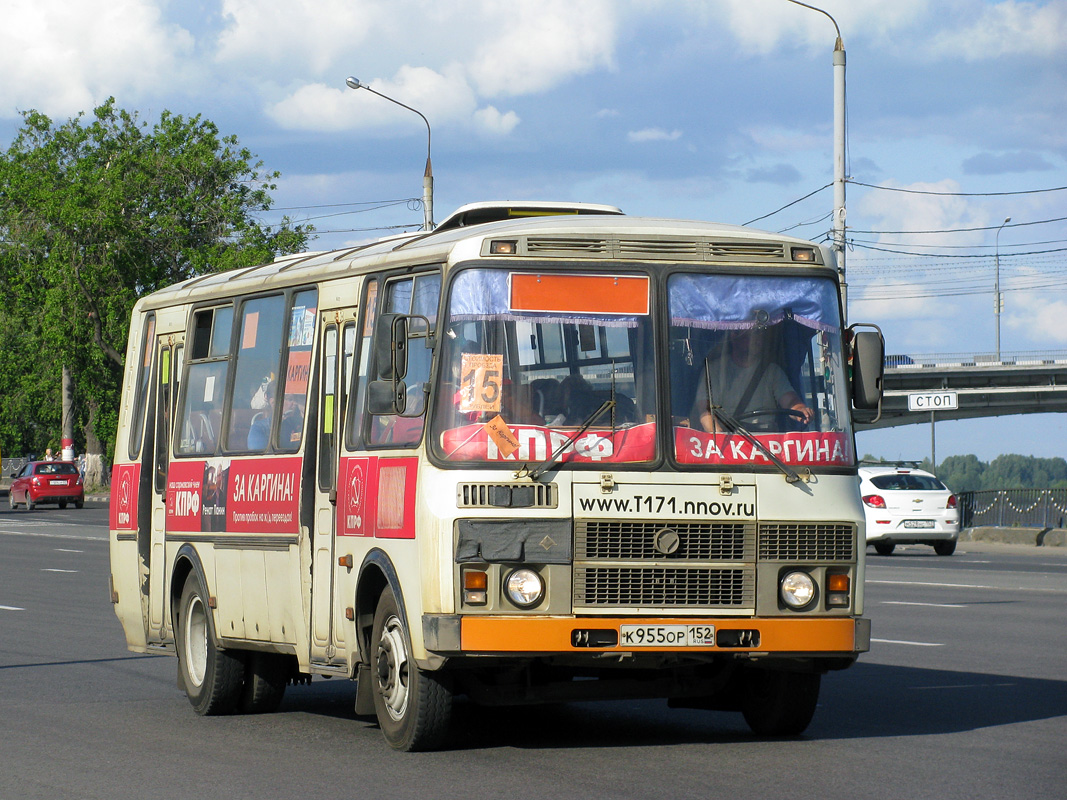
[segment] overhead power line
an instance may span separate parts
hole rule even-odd
[[[1001,227],[1010,228],[1023,227],[1067,221],[1067,217],[1059,217],[1050,219],[1013,223],[1002,226],[998,225],[960,228],[948,229],[913,230],[864,230],[849,228],[850,233],[890,235],[916,235],[939,234],[974,232],[996,230]]]
[[[927,195],[961,197],[983,197],[1027,195],[1063,191],[1067,190],[1067,186],[1040,189],[999,192],[954,192],[912,189],[870,184],[846,178],[847,183],[868,188],[887,191],[903,193]]]

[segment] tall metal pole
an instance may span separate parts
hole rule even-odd
[[[996,361],[1001,362],[1001,343],[1000,332],[1001,314],[1003,303],[1000,287],[999,244],[999,236],[1002,228],[1012,220],[1009,216],[998,228],[995,238],[995,273],[994,296],[994,305],[996,328],[996,336],[995,341],[996,351]]]
[[[834,88],[833,107],[833,143],[834,203],[832,233],[834,250],[842,293],[842,305],[847,318],[847,284],[845,267],[846,247],[845,227],[846,219],[846,173],[845,169],[846,153],[846,56],[840,29],[835,19],[825,10],[797,0],[787,0],[792,3],[817,12],[829,18],[835,27],[836,39],[833,55]]]
[[[349,76],[346,80],[346,85],[353,90],[363,89],[417,114],[427,126],[427,156],[423,179],[423,195],[422,199],[424,214],[423,230],[430,231],[434,229],[435,225],[433,218],[433,179],[431,159],[431,132],[428,120],[421,112],[407,105],[371,88],[354,77]]]
[[[834,88],[834,189],[833,246],[836,256],[842,290],[842,306],[847,317],[847,284],[845,266],[846,255],[845,234],[846,210],[846,191],[845,156],[846,145],[845,110],[845,73],[846,55],[839,29],[833,56]]]

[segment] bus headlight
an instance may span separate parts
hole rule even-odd
[[[522,608],[531,608],[540,602],[544,594],[544,582],[542,578],[536,571],[523,567],[512,572],[505,581],[505,590],[508,598],[513,604]]]
[[[808,573],[801,571],[793,571],[783,575],[780,581],[780,595],[783,602],[788,606],[795,609],[800,609],[810,604],[815,596],[815,582]]]

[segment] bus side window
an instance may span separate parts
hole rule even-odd
[[[421,439],[425,418],[425,412],[433,352],[428,345],[436,320],[441,284],[440,273],[434,272],[395,280],[386,284],[385,307],[388,312],[417,315],[410,320],[409,331],[407,372],[403,377],[407,387],[407,402],[404,415],[379,415],[372,417],[370,425],[370,445],[414,446]],[[378,329],[374,335],[378,337],[391,335],[389,331]],[[430,325],[429,331],[421,317],[426,317]]]
[[[287,343],[288,349],[284,375],[282,408],[278,444],[279,450],[292,452],[298,450],[302,440],[309,382],[311,371],[311,359],[317,315],[317,290],[298,291],[293,298]]]
[[[151,378],[151,367],[153,362],[155,350],[155,315],[150,313],[147,318],[141,344],[141,358],[136,379],[137,390],[133,407],[133,416],[128,451],[130,458],[136,460],[140,455],[144,430],[145,414]]]
[[[241,305],[235,352],[236,358],[226,450],[240,452],[264,452],[270,449],[271,434],[277,414],[276,403],[278,395],[279,374],[284,323],[285,296],[279,294],[248,300]]]
[[[345,411],[345,446],[350,451],[356,449],[360,435],[364,426],[367,384],[374,376],[370,375],[371,360],[370,355],[373,342],[373,334],[377,317],[377,304],[379,283],[377,279],[371,279],[367,281],[363,307],[363,321],[358,343],[359,353],[356,369],[350,373],[353,388],[350,396],[353,401],[347,404]]]
[[[189,359],[181,388],[175,435],[178,443],[174,451],[179,455],[213,454],[218,446],[221,428],[224,393],[229,367],[229,352],[233,312],[232,305],[198,309],[194,314]]]

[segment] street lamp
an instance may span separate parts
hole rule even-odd
[[[834,18],[827,11],[797,0],[787,0],[795,4],[823,14],[833,23],[837,35],[833,55],[834,93],[833,104],[834,170],[833,246],[841,279],[843,307],[847,315],[847,282],[845,278],[845,222],[846,218],[845,197],[846,176],[845,170],[846,133],[845,76],[846,56],[840,29]]]
[[[435,225],[433,219],[433,182],[432,167],[430,155],[431,135],[429,122],[421,112],[384,94],[373,89],[368,85],[361,82],[354,77],[349,76],[346,80],[346,85],[353,90],[363,89],[417,114],[427,126],[427,157],[423,180],[423,201],[424,217],[423,230],[430,231],[434,229]]]
[[[1012,220],[1009,216],[997,229],[995,240],[995,276],[994,293],[996,329],[996,361],[1000,363],[1001,357],[1000,320],[1003,302],[1000,287],[999,244],[999,235],[1004,226]]]

